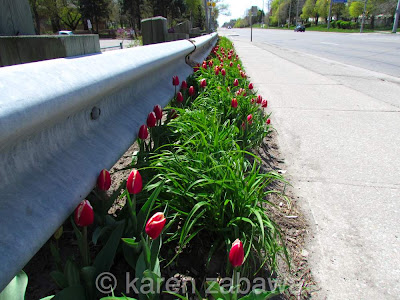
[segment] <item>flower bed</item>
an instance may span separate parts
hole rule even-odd
[[[101,170],[96,188],[77,208],[72,218],[54,236],[48,244],[54,260],[54,270],[50,273],[58,288],[55,299],[96,299],[113,294],[118,295],[123,293],[138,299],[166,297],[168,292],[176,297],[202,297],[206,294],[213,298],[236,299],[240,295],[244,299],[265,299],[283,291],[286,287],[278,287],[274,290],[262,284],[253,284],[249,290],[243,292],[244,285],[241,279],[245,278],[254,283],[255,279],[274,277],[277,269],[277,256],[282,255],[288,263],[288,255],[277,226],[266,213],[265,206],[269,206],[268,195],[280,193],[271,189],[271,183],[285,180],[276,172],[262,171],[260,158],[251,152],[271,131],[269,115],[266,111],[268,102],[256,93],[229,41],[223,37],[207,60],[194,68],[195,73],[182,83],[177,76],[171,80],[175,88],[175,96],[170,105],[164,109],[156,105],[138,132],[138,148],[129,167],[130,175],[112,192],[107,192],[112,184],[108,170]],[[66,256],[61,241],[67,234],[70,241],[73,230],[77,247]],[[103,274],[113,275],[106,282],[114,278],[127,283],[129,287],[104,286]],[[179,281],[171,290],[166,279],[178,272]],[[194,278],[193,293],[184,293],[185,282]],[[128,284],[126,272],[131,272],[130,279],[136,278],[135,288]],[[209,280],[210,276],[232,279],[224,285],[224,280]],[[117,203],[121,203],[119,209],[115,209]],[[114,208],[110,215],[110,207]]]

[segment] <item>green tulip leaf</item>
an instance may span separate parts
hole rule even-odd
[[[104,247],[102,249],[96,257],[94,261],[93,266],[95,267],[98,274],[109,271],[111,267],[123,233],[125,222],[123,221],[116,226]]]
[[[64,273],[59,271],[52,271],[50,274],[50,275],[53,280],[57,285],[59,288],[63,289],[67,287],[68,287],[68,281]]]
[[[282,291],[282,288],[278,289],[276,289],[273,291],[267,291],[259,289],[255,289],[247,295],[241,298],[241,300],[264,300],[269,299],[273,297],[281,294],[287,287],[282,287],[284,288]]]
[[[0,300],[20,299],[24,299],[25,297],[25,293],[28,282],[28,277],[25,272],[21,270],[11,281],[0,294]]]
[[[54,298],[50,298],[53,300],[72,300],[70,299],[79,300],[86,300],[85,290],[83,286],[79,285],[75,285],[77,286],[71,286],[64,289],[55,295]]]
[[[219,282],[213,281],[209,281],[205,283],[208,287],[207,289],[209,294],[215,299],[219,299],[230,300],[231,296],[230,292],[226,290],[217,283]]]
[[[75,286],[80,285],[80,278],[79,269],[75,262],[74,262],[70,259],[68,259],[66,263],[64,271],[65,277],[68,283],[68,286]]]

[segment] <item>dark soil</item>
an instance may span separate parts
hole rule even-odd
[[[270,217],[280,227],[291,259],[290,269],[283,258],[279,258],[279,268],[278,281],[290,286],[285,294],[278,297],[278,299],[309,299],[316,288],[307,260],[308,253],[304,249],[305,240],[309,230],[305,219],[298,208],[297,199],[290,184],[278,183],[273,188],[281,191],[290,199],[289,203],[278,195],[271,196],[269,200],[274,206],[269,205],[266,209]],[[176,291],[179,292],[183,282],[194,279],[198,289],[202,290],[201,284],[207,278],[213,277],[215,278],[225,276],[226,253],[217,253],[206,270],[206,262],[207,254],[202,244],[212,244],[212,237],[203,235],[192,242],[192,245],[171,264],[165,268],[165,261],[161,262],[163,278],[176,278]],[[46,243],[42,248],[31,260],[24,269],[29,278],[26,299],[39,299],[46,296],[55,294],[59,290],[49,275],[51,271],[55,270],[55,264],[51,255],[49,243]],[[264,141],[260,148],[253,151],[262,158],[265,171],[274,170],[287,178],[284,159],[279,150],[276,139],[276,133],[272,132]],[[132,160],[133,153],[139,149],[135,143],[129,149],[114,166],[111,170],[113,185],[109,193],[116,189],[118,184],[128,177],[130,170],[119,171],[128,167]],[[62,251],[62,257],[74,256],[79,257],[79,253],[72,228],[68,220],[64,226],[64,232],[62,238],[58,241],[59,247]],[[130,279],[134,278],[134,272],[127,265],[121,253],[116,259],[112,268],[111,272],[117,276],[118,282],[126,282],[126,272],[130,272]],[[122,208],[125,201],[121,198],[110,211],[111,214]],[[171,247],[163,247],[161,257],[169,257],[172,251]],[[125,292],[125,286],[118,285],[115,295],[119,296]],[[94,256],[98,250],[93,245],[91,249]],[[164,294],[163,299],[173,299],[173,297]],[[128,297],[134,294],[127,294]],[[52,242],[56,241],[52,238]]]

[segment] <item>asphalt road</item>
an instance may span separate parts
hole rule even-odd
[[[272,114],[271,120],[278,133],[278,143],[284,158],[288,176],[302,209],[310,222],[310,240],[306,247],[312,272],[320,288],[312,299],[400,299],[400,225],[400,88],[399,59],[393,55],[393,48],[400,45],[398,35],[374,34],[298,33],[286,31],[254,30],[254,42],[250,43],[249,31],[232,29],[218,32],[230,37],[248,75],[260,94],[268,100],[268,109]],[[392,73],[396,76],[386,75]]]
[[[378,72],[398,77],[400,77],[400,34],[362,33],[364,34],[354,33],[316,32],[312,31],[300,32],[295,32],[291,30],[253,29],[253,42],[257,42],[266,43],[274,46],[310,54]],[[224,34],[231,36],[243,41],[250,40],[250,29],[238,29],[234,29],[226,30]]]

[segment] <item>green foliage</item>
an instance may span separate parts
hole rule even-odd
[[[249,83],[237,65],[241,65],[235,53],[230,53],[234,66],[229,67],[229,59],[223,61],[227,76],[215,75],[215,66],[220,64],[219,59],[213,56],[213,67],[201,68],[194,74],[194,80],[206,79],[207,87],[201,89],[198,97],[185,108],[175,107],[179,114],[179,118],[170,121],[167,126],[174,137],[174,141],[159,148],[149,156],[149,167],[154,170],[155,176],[147,188],[151,190],[158,187],[158,182],[165,182],[160,197],[161,205],[167,205],[172,213],[177,214],[177,218],[182,224],[169,240],[177,240],[181,250],[203,230],[212,236],[216,247],[225,244],[228,251],[235,238],[240,238],[244,244],[248,258],[251,251],[255,251],[274,270],[276,266],[276,256],[284,250],[279,230],[274,222],[265,214],[264,205],[269,205],[267,198],[269,194],[274,193],[270,188],[271,182],[284,180],[278,173],[262,171],[260,159],[251,153],[250,149],[257,147],[270,129],[265,122],[267,118],[258,105],[250,100],[256,97],[253,91],[246,89]],[[227,53],[233,46],[226,39],[222,39],[219,50],[223,47]],[[234,96],[238,102],[238,108],[232,108],[230,102]],[[247,117],[251,114],[253,118],[252,123],[247,122]],[[233,86],[234,79],[238,79],[239,86]],[[252,261],[248,259],[249,267]]]
[[[0,294],[0,300],[19,299],[24,299],[25,297],[25,292],[28,282],[28,278],[25,272],[24,271],[20,271],[11,281],[4,289]]]
[[[354,18],[358,18],[363,13],[363,9],[364,5],[363,2],[358,1],[354,1],[350,4],[349,8],[349,12],[350,16]]]

